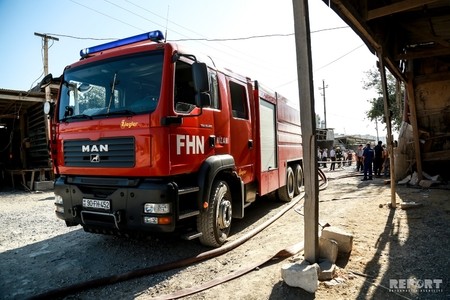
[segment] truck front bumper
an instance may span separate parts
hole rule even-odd
[[[178,189],[176,183],[159,180],[145,180],[139,179],[62,176],[55,181],[55,211],[58,218],[65,220],[68,226],[81,225],[88,230],[110,230],[122,232],[134,231],[161,232],[174,232],[176,225],[177,215]]]

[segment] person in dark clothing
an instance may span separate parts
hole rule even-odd
[[[375,176],[381,176],[381,174],[383,163],[383,152],[382,141],[378,141],[378,143],[376,147],[375,145],[374,152],[375,152],[374,169]]]
[[[362,180],[364,181],[368,180],[372,180],[372,164],[374,159],[375,153],[373,149],[371,147],[369,142],[366,147],[364,149],[363,156],[364,172],[364,176]]]
[[[336,147],[335,153],[336,157],[336,161],[338,161],[338,168],[341,168],[341,162],[343,157],[342,150],[341,151],[340,147]]]

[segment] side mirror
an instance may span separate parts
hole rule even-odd
[[[209,94],[205,92],[201,92],[203,93],[197,93],[195,97],[196,105],[196,106],[201,108],[206,107],[210,107],[211,105],[211,99]]]
[[[202,63],[196,62],[192,64],[192,76],[194,83],[194,88],[196,92],[196,93],[209,92],[210,85],[209,84],[209,80],[207,68],[206,64],[204,63]]]
[[[53,80],[53,77],[51,73],[47,75],[42,79],[42,81],[40,83],[40,88],[43,89],[51,84]]]

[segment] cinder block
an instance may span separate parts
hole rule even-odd
[[[331,240],[335,240],[337,242],[338,246],[338,252],[346,254],[351,252],[352,250],[353,235],[349,233],[348,233],[337,227],[331,226],[323,229],[321,237]]]
[[[321,236],[319,239],[319,248],[320,252],[319,257],[328,260],[333,263],[335,263],[337,258],[338,252],[338,243],[334,240],[328,239]]]
[[[320,281],[330,280],[333,279],[334,275],[335,275],[336,265],[333,263],[327,260],[325,260],[320,263],[319,264],[320,269],[319,278]]]
[[[53,190],[54,188],[54,182],[52,181],[37,181],[33,184],[35,192],[36,191],[42,191]]]
[[[308,262],[304,261],[301,263],[295,263],[282,265],[281,272],[282,277],[286,284],[292,287],[298,287],[303,289],[308,292],[313,293],[318,289],[319,282],[318,281],[318,275],[320,271],[319,265],[317,263],[310,265]]]

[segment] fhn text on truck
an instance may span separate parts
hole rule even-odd
[[[264,88],[257,82],[229,71],[216,68],[211,58],[194,53],[174,43],[165,43],[161,31],[154,31],[81,50],[81,60],[66,67],[62,76],[55,78],[48,74],[40,85],[59,84],[59,95],[56,102],[47,102],[44,107],[51,119],[51,156],[56,176],[55,187],[56,216],[66,221],[67,226],[81,225],[86,231],[101,233],[130,233],[179,232],[188,238],[199,238],[202,244],[217,248],[227,240],[233,218],[243,218],[245,208],[261,196],[275,192],[282,201],[290,201],[300,190],[303,180],[300,118],[299,111],[288,105],[285,98]]]

